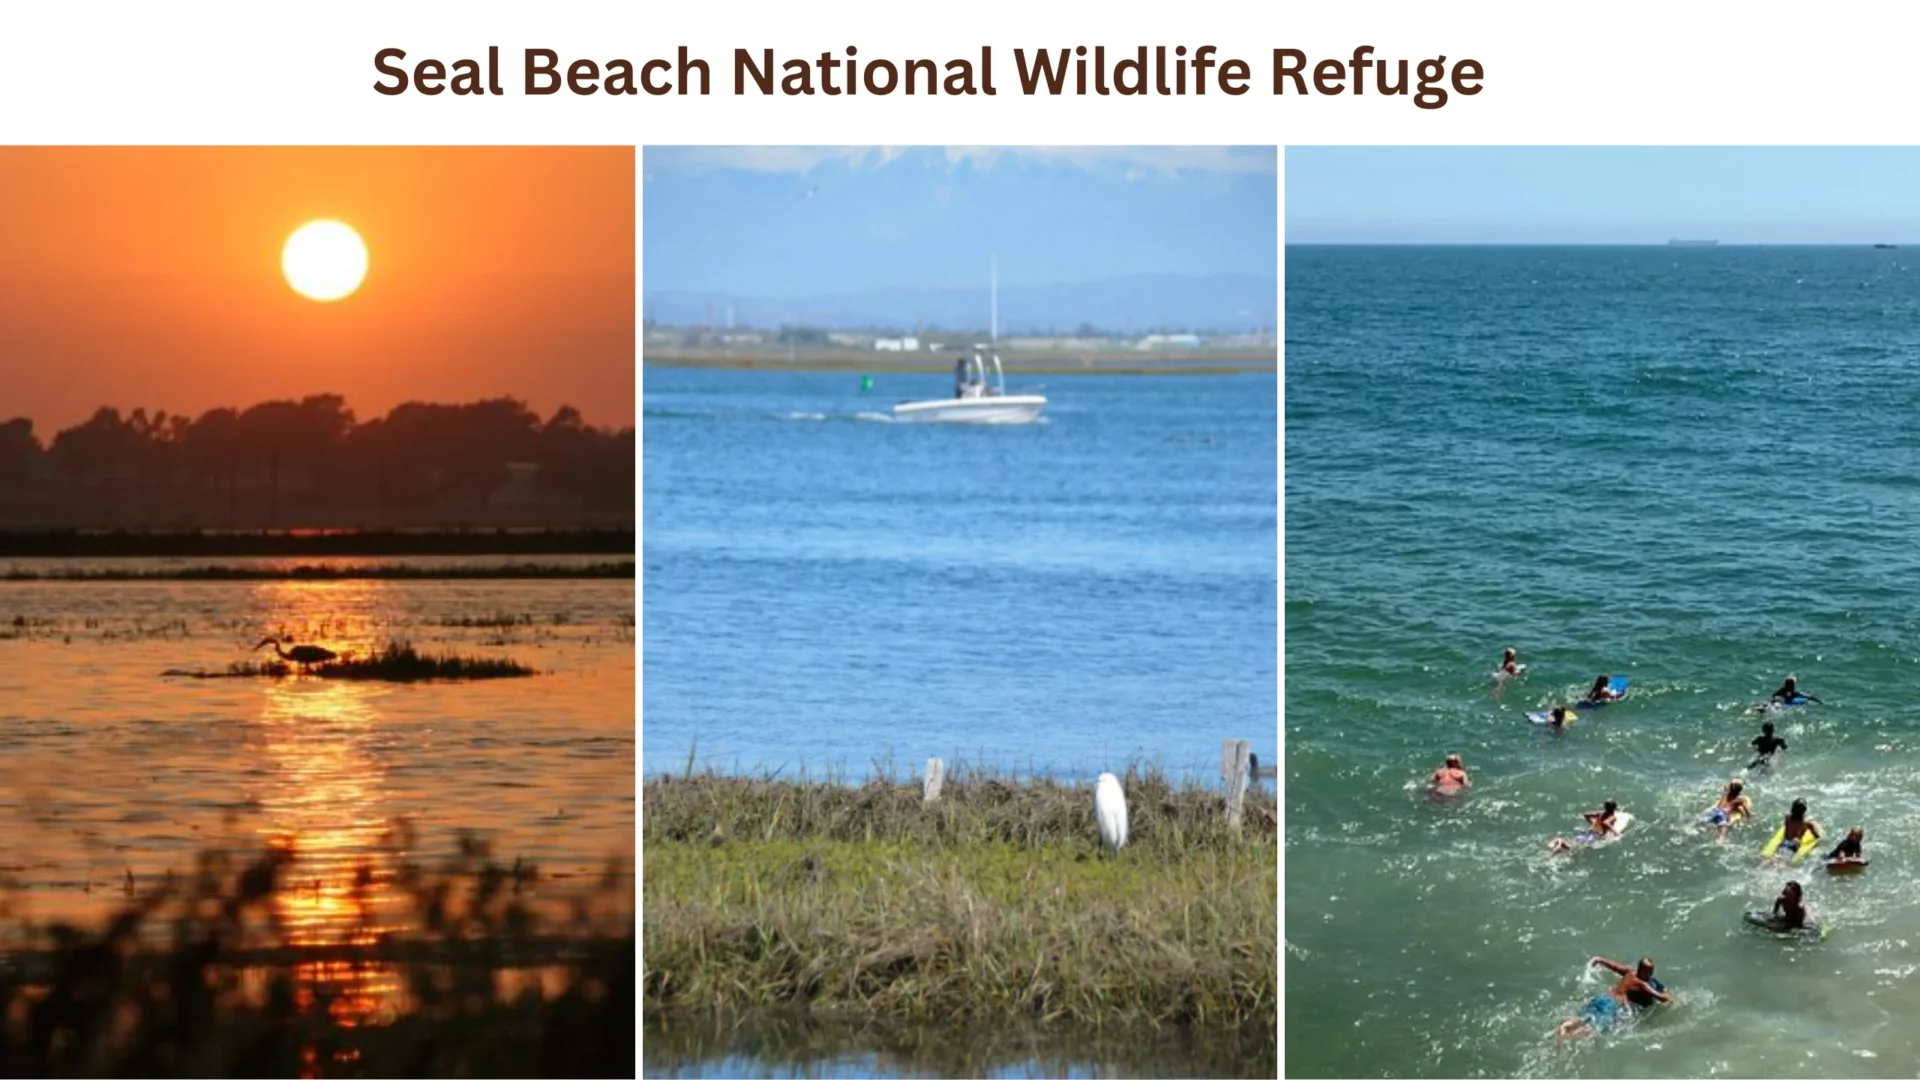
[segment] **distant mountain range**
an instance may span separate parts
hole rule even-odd
[[[1004,335],[1048,331],[1071,332],[1085,323],[1109,331],[1181,330],[1194,332],[1239,333],[1273,329],[1277,322],[1278,285],[1275,277],[1236,274],[1207,276],[1143,275],[1076,283],[1030,286],[1002,285],[999,291],[1000,332]],[[642,316],[657,325],[771,328],[801,326],[823,329],[880,328],[950,330],[986,329],[990,312],[989,288],[985,286],[954,288],[898,288],[787,299],[739,296],[722,293],[664,290],[645,294]]]

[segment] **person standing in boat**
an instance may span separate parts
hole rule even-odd
[[[959,399],[964,397],[967,380],[967,359],[963,356],[956,360],[954,371],[954,398]]]

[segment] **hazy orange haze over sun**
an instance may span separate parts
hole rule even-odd
[[[627,427],[634,422],[635,357],[634,152],[631,148],[46,148],[0,148],[0,420],[27,415],[43,440],[103,405],[196,414],[212,407],[336,391],[364,420],[407,400],[450,402],[514,395],[545,416],[564,403],[578,407],[590,423]],[[281,246],[294,228],[314,218],[338,218],[360,232],[370,253],[370,269],[357,294],[322,304],[296,295],[281,274]]]

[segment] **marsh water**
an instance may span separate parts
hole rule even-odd
[[[1147,1076],[1268,1077],[1277,1075],[1277,1046],[1272,1029],[1205,1033],[1148,1027],[1068,1028],[1010,1025],[993,1026],[931,1023],[870,1027],[772,1013],[733,1018],[718,1025],[705,1018],[691,1024],[649,1018],[644,1028],[643,1071],[647,1077],[706,1078],[770,1077],[973,1076],[997,1078]]]
[[[197,853],[214,846],[242,850],[283,843],[298,857],[282,915],[299,940],[334,941],[334,931],[367,914],[349,903],[355,867],[384,854],[431,865],[458,849],[463,831],[490,845],[495,858],[538,866],[541,893],[557,898],[602,879],[612,858],[630,868],[634,846],[634,583],[629,580],[408,580],[308,581],[0,581],[0,866],[16,919],[95,919],[169,874],[191,873]],[[270,633],[361,655],[395,640],[426,650],[512,658],[537,669],[532,677],[466,682],[381,683],[296,675],[284,678],[187,678],[165,672],[225,672],[235,662],[272,656],[250,648]],[[0,565],[0,571],[167,573],[192,564],[178,560],[117,559],[92,561],[24,560]],[[222,566],[270,567],[292,560],[221,559]],[[425,569],[447,560],[379,559]]]

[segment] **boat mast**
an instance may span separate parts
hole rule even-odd
[[[999,394],[1004,395],[1004,376],[997,352],[997,254],[990,257],[990,331],[991,363]]]

